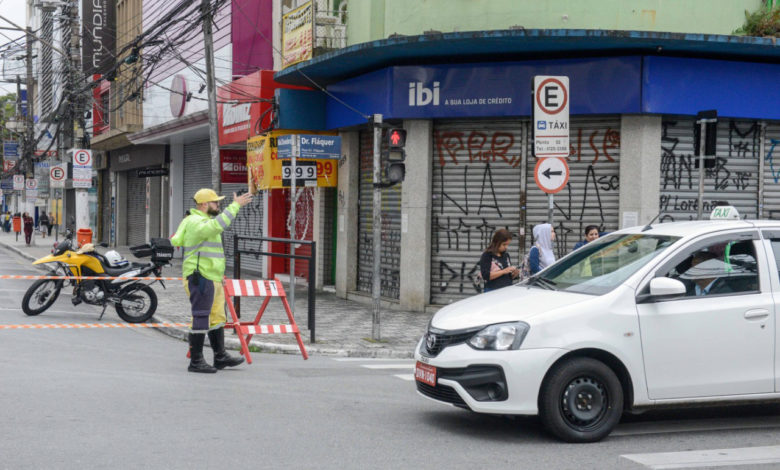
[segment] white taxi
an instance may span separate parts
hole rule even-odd
[[[481,413],[539,415],[546,429],[558,438],[572,442],[592,442],[606,437],[619,421],[623,412],[658,407],[780,399],[780,348],[776,347],[777,333],[775,295],[780,295],[780,221],[713,220],[657,224],[620,230],[587,244],[524,282],[454,303],[437,311],[415,351],[416,364],[415,377],[418,392],[428,398]],[[714,210],[711,219],[739,218],[734,208],[726,207]]]

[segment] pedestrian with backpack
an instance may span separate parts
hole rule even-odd
[[[517,277],[520,272],[517,267],[512,266],[508,251],[508,247],[512,238],[511,233],[506,229],[499,229],[494,233],[490,244],[480,257],[480,273],[484,281],[484,293],[511,285],[513,279]]]
[[[528,254],[529,262],[529,268],[530,274],[535,274],[555,262],[555,256],[553,250],[553,243],[556,237],[554,229],[550,223],[545,223],[534,226],[533,231],[534,244]]]

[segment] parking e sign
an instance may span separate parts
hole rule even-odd
[[[81,149],[75,149],[73,156],[73,162],[74,166],[88,167],[92,167],[92,154],[91,150]]]
[[[534,76],[533,118],[534,146],[534,153],[536,157],[567,157],[569,153],[569,106],[570,102],[569,89],[569,79],[565,76]]]

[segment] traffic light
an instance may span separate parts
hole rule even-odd
[[[386,154],[385,175],[389,183],[395,184],[403,181],[405,176],[405,152],[404,148],[406,139],[406,130],[397,128],[391,128],[387,133],[387,143],[388,149]]]
[[[701,153],[703,157],[704,165],[705,169],[711,169],[716,167],[717,127],[717,110],[709,110],[707,111],[702,111],[698,113],[694,125],[694,135],[693,139],[694,149],[694,155],[698,157]],[[705,135],[704,149],[701,149],[701,133],[702,127],[704,127]],[[695,161],[695,168],[699,169],[699,163],[698,158]]]

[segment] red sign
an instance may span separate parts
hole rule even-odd
[[[217,88],[217,102],[219,145],[225,145],[245,142],[250,138],[267,132],[270,128],[273,117],[270,109],[276,88],[310,89],[305,87],[282,85],[273,81],[274,71],[261,70],[234,81],[227,85]]]
[[[246,184],[248,181],[247,164],[247,156],[245,150],[220,150],[221,177],[223,183],[242,183]]]

